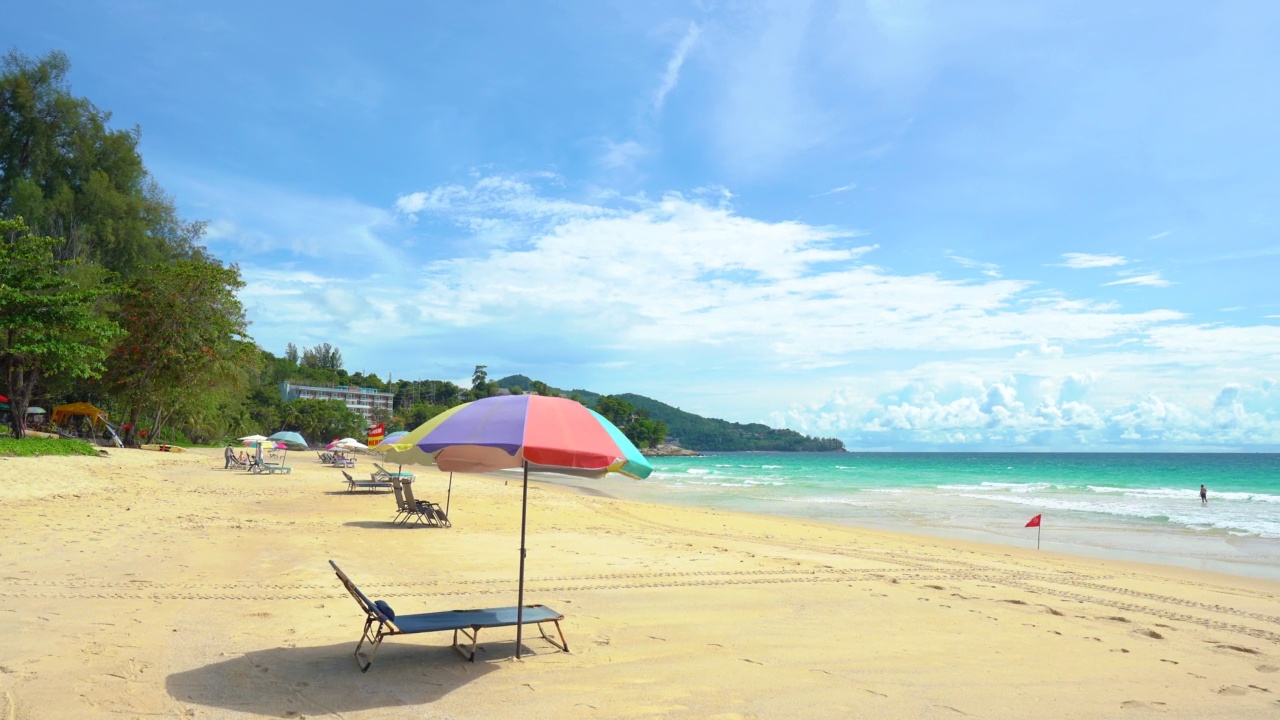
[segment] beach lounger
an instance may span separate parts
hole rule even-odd
[[[256,475],[265,472],[272,475],[278,473],[291,474],[292,467],[271,463],[253,462],[248,470]]]
[[[348,484],[348,492],[352,492],[358,489],[376,490],[379,489],[392,489],[392,483],[388,481],[359,481],[355,479],[348,473],[344,470],[342,473]]]
[[[517,623],[517,606],[496,608],[446,611],[408,615],[398,614],[383,600],[370,601],[331,559],[330,564],[339,579],[366,615],[363,632],[354,654],[362,672],[367,672],[384,637],[453,630],[452,647],[471,663],[475,660],[479,630],[486,628],[536,624],[544,640],[564,652],[569,652],[560,624],[563,615],[542,605],[524,605],[522,622]],[[545,631],[544,623],[554,623],[559,642]],[[459,632],[471,642],[469,650],[458,643]],[[366,642],[370,644],[367,656],[362,656],[361,650]]]
[[[377,463],[372,463],[376,470],[371,473],[371,479],[377,480],[379,479],[388,480],[394,477],[412,479],[416,477],[413,473],[403,472],[390,472]]]

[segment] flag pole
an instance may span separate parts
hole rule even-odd
[[[1041,549],[1040,548],[1040,537],[1042,524],[1037,524],[1037,550]]]

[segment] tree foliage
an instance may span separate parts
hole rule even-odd
[[[56,254],[63,259],[78,258],[94,262],[126,278],[158,263],[179,258],[204,258],[204,249],[197,244],[205,229],[203,223],[185,223],[178,218],[172,201],[148,173],[137,150],[140,129],[115,130],[109,127],[110,113],[96,108],[88,99],[72,96],[66,79],[71,62],[59,51],[34,60],[13,50],[0,61],[0,217],[24,217],[34,233],[60,238]]]
[[[363,416],[346,407],[341,400],[296,399],[286,404],[282,421],[282,429],[296,431],[309,441],[316,444],[324,443],[334,438],[361,435],[366,426]]]
[[[207,415],[218,405],[216,395],[244,387],[247,366],[253,359],[252,348],[245,343],[247,328],[244,311],[236,293],[243,285],[238,268],[202,261],[181,260],[152,268],[150,272],[129,282],[123,292],[117,319],[128,335],[113,351],[107,381],[110,393],[129,410],[130,424],[134,426],[144,413],[152,417],[152,433],[154,437],[175,414],[202,406]]]
[[[54,238],[29,234],[22,220],[0,220],[0,365],[10,409],[9,427],[15,438],[24,438],[26,412],[37,383],[46,375],[74,378],[91,378],[102,372],[108,346],[120,333],[119,326],[102,316],[100,287],[79,285],[72,278],[73,263],[56,259],[53,250],[59,241]]]
[[[322,370],[343,370],[343,360],[340,350],[329,343],[325,342],[303,350],[300,364],[305,367]],[[296,355],[296,346],[293,351]]]

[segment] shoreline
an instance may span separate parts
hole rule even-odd
[[[1122,526],[1102,515],[1092,522],[1068,521],[1060,525],[1048,524],[1042,535],[1041,549],[1084,559],[1113,560],[1205,571],[1237,577],[1280,581],[1280,540],[1233,536],[1227,533],[1208,531],[1193,536],[1188,533],[1148,531]],[[641,490],[628,480],[610,477],[602,481],[561,476],[531,475],[531,481],[576,492],[604,496],[627,502],[640,502],[699,510],[739,512],[766,518],[784,518],[873,531],[888,531],[912,537],[977,542],[996,548],[1035,549],[1035,534],[1015,523],[1006,523],[1002,532],[985,526],[926,524],[890,513],[874,517],[867,515],[861,517],[775,512],[753,508],[710,507],[679,501],[677,494]],[[1254,552],[1247,556],[1233,550],[1242,546],[1254,546]],[[1008,515],[1019,509],[996,506]],[[1210,546],[1228,546],[1210,553]]]
[[[521,483],[490,475],[453,475],[450,529],[396,527],[391,493],[347,492],[340,472],[300,454],[290,475],[260,476],[221,470],[220,450],[179,453],[113,451],[109,457],[0,458],[0,499],[8,510],[0,623],[0,710],[16,720],[71,716],[91,720],[149,715],[201,718],[336,716],[351,718],[489,717],[874,718],[976,716],[1109,717],[1124,713],[1181,718],[1264,717],[1280,708],[1280,583],[1261,579],[788,518],[609,498],[530,478],[526,600],[559,611],[571,652],[557,652],[526,629],[523,661],[514,660],[514,630],[486,629],[474,665],[458,658],[446,633],[389,638],[365,675],[351,657],[364,617],[325,563],[331,558],[369,595],[405,614],[515,604],[521,518]],[[450,475],[414,466],[417,497],[444,502]],[[372,460],[363,456],[352,474],[367,474]]]

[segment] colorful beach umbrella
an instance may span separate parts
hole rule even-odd
[[[385,446],[388,449],[392,449],[388,443],[394,443],[409,434],[408,431],[396,431],[385,436],[379,444],[370,448],[376,450]]]
[[[652,472],[651,464],[624,435],[604,417],[573,400],[535,395],[489,397],[455,407],[428,421],[395,444],[397,450],[414,436],[413,445],[435,465],[444,471],[479,472],[519,468],[523,469],[523,485],[517,616],[516,657],[521,653],[526,528],[527,518],[528,474],[530,470],[594,477],[601,477],[611,471],[642,480]]]

